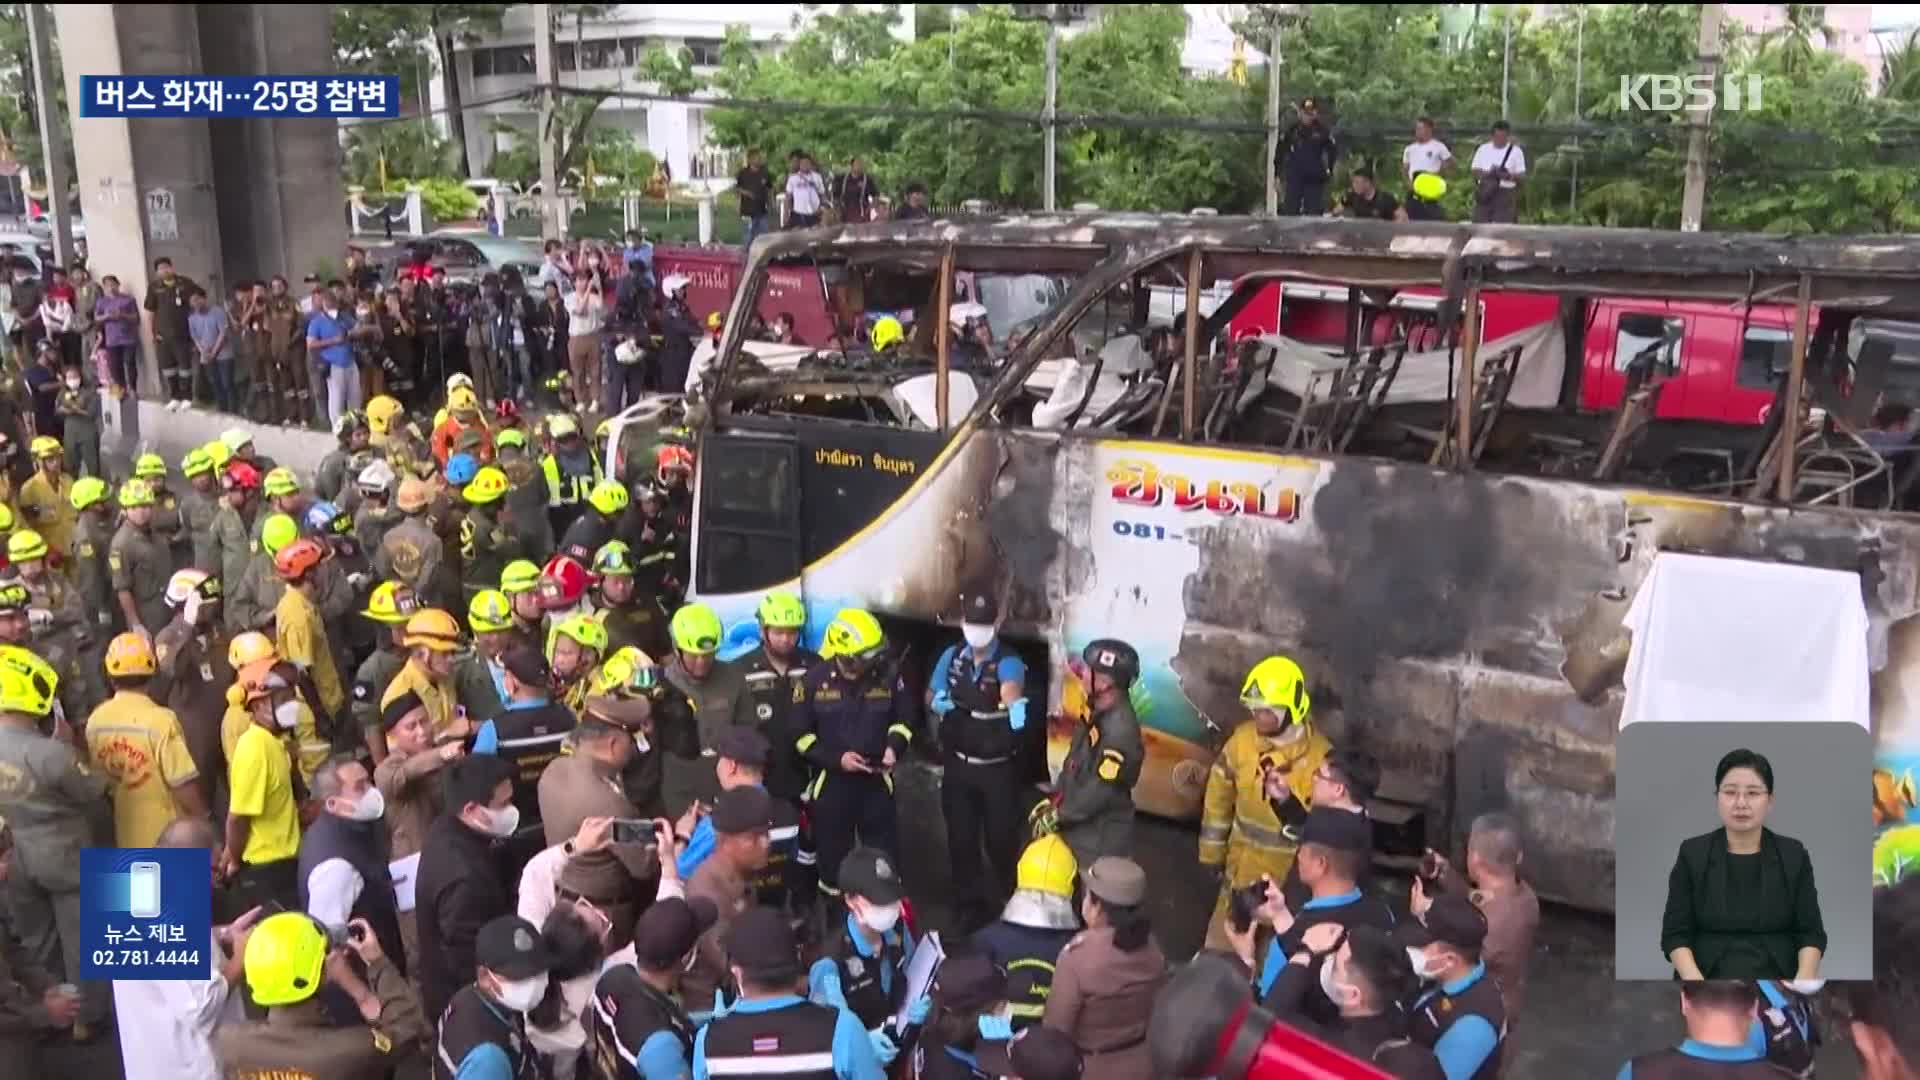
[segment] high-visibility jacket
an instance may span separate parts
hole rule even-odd
[[[1331,751],[1331,745],[1309,722],[1271,738],[1260,734],[1250,719],[1231,732],[1212,766],[1205,794],[1198,857],[1203,866],[1224,866],[1227,886],[1243,885],[1269,873],[1277,884],[1285,878],[1297,847],[1297,838],[1288,836],[1264,792],[1262,762],[1287,771],[1288,785],[1302,807],[1310,805],[1312,778]]]

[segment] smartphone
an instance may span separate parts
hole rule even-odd
[[[129,873],[130,884],[129,911],[134,918],[155,918],[161,914],[161,867],[157,862],[141,861],[132,864]]]
[[[612,840],[616,843],[652,843],[655,838],[655,830],[653,821],[646,819],[617,819],[613,820]]]

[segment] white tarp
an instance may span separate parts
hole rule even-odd
[[[1633,636],[1625,677],[1626,697],[1620,726],[1645,721],[1846,722],[1869,727],[1868,621],[1857,574],[1770,563],[1661,552],[1623,620]]]
[[[1565,364],[1564,338],[1557,321],[1550,320],[1499,338],[1483,341],[1476,357],[1482,363],[1517,345],[1521,349],[1516,376],[1507,399],[1508,408],[1552,409],[1559,401]],[[1450,369],[1458,364],[1458,356],[1441,349],[1407,354],[1385,399],[1388,404],[1447,401]],[[1276,353],[1269,382],[1302,397],[1315,370],[1338,370],[1343,362],[1325,350],[1279,335],[1263,335],[1258,338],[1263,351],[1256,359],[1256,366],[1264,366],[1266,349]],[[1322,393],[1329,380],[1322,378]]]

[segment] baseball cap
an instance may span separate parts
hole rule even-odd
[[[1372,847],[1372,825],[1365,816],[1354,812],[1326,807],[1319,807],[1310,811],[1302,827],[1300,837],[1301,843],[1310,843],[1337,850],[1366,851]]]
[[[934,983],[943,1004],[954,1011],[976,1011],[1005,1000],[1007,992],[1007,972],[985,953],[969,952],[948,957],[939,965]]]
[[[1083,875],[1089,893],[1106,903],[1121,907],[1136,907],[1144,901],[1146,893],[1146,876],[1144,870],[1132,860],[1114,856],[1102,856]]]
[[[1078,1080],[1082,1075],[1083,1063],[1080,1051],[1069,1037],[1056,1029],[1036,1024],[1016,1034],[1011,1040],[982,1043],[976,1047],[976,1059],[981,1070],[994,1077],[1018,1076],[1023,1080]]]
[[[772,824],[772,799],[762,787],[746,786],[723,791],[717,798],[710,818],[713,830],[720,834],[739,834],[770,828]]]
[[[906,895],[904,883],[892,862],[886,854],[874,848],[860,847],[850,852],[839,868],[838,883],[844,894],[859,896],[875,904],[888,905],[900,902]]]
[[[551,673],[547,661],[537,650],[525,645],[517,645],[508,649],[501,658],[501,662],[506,671],[522,684],[534,688],[545,689],[551,686]]]
[[[673,897],[658,901],[647,908],[635,924],[633,936],[636,956],[641,965],[656,971],[665,970],[679,964],[701,936],[718,921],[718,909],[712,901],[703,897],[683,898]]]
[[[977,624],[991,624],[996,621],[998,614],[995,598],[984,590],[967,593],[963,598],[961,618],[963,622]]]
[[[502,916],[487,923],[479,930],[475,943],[475,963],[505,979],[514,980],[530,978],[548,972],[551,967],[551,957],[538,929],[530,922],[516,916]]]
[[[382,728],[391,729],[412,712],[425,709],[425,702],[416,692],[409,690],[404,692],[385,705],[381,711]]]
[[[730,963],[739,966],[749,977],[774,981],[798,976],[801,969],[798,944],[793,929],[785,915],[771,908],[755,906],[735,917],[726,928],[723,944]]]
[[[717,756],[751,768],[764,768],[768,762],[771,750],[769,742],[762,734],[750,727],[735,725],[726,728],[714,738],[712,748]]]
[[[1487,922],[1483,912],[1466,897],[1453,893],[1444,893],[1434,898],[1423,919],[1409,921],[1398,929],[1397,934],[1403,945],[1418,947],[1437,941],[1464,948],[1478,948],[1483,944],[1487,931]]]

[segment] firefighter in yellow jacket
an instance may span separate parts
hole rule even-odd
[[[1270,874],[1276,885],[1283,881],[1297,851],[1297,828],[1309,807],[1313,777],[1331,751],[1331,744],[1308,723],[1310,700],[1301,668],[1287,657],[1273,656],[1258,663],[1248,674],[1240,695],[1251,716],[1230,734],[1211,768],[1205,795],[1197,858],[1203,866],[1224,869],[1222,888],[1208,929],[1208,947],[1228,948],[1224,922],[1229,892]],[[1292,797],[1278,804],[1268,799],[1266,777],[1277,769]]]

